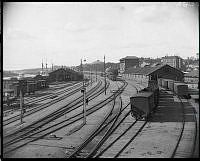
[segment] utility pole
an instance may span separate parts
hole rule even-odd
[[[92,84],[92,69],[90,70],[91,74],[91,86]]]
[[[46,61],[46,75],[47,73],[47,59]]]
[[[21,111],[20,118],[20,122],[22,125],[23,121],[23,111],[24,113],[23,108],[23,81],[21,80],[19,80],[20,94],[20,107]]]
[[[97,63],[96,65],[96,82],[97,80]]]
[[[83,94],[83,124],[86,124],[86,90],[84,80],[84,75],[83,71],[82,58],[81,61],[81,70],[83,77],[83,92],[82,90]],[[84,61],[85,61],[85,60],[84,59]]]
[[[105,87],[105,96],[106,94],[106,79],[105,66],[105,54],[104,56],[104,75]]]
[[[43,62],[43,58],[42,61],[42,75],[43,73],[43,66],[44,68]]]

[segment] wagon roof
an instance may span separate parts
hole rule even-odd
[[[138,93],[132,96],[131,98],[140,97],[148,97],[152,95],[154,93],[152,92],[140,92],[142,93]]]

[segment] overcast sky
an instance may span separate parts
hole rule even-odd
[[[194,56],[199,50],[199,37],[199,22],[197,6],[187,6],[179,2],[171,3],[140,3],[128,2],[124,3],[120,2],[93,3],[89,2],[43,3],[35,3],[9,2],[4,6],[3,29],[3,64],[4,70],[11,70],[33,68],[41,67],[42,60],[50,66],[51,64],[71,66],[80,65],[80,59],[85,58],[88,64],[98,59],[102,61],[105,53],[107,62],[119,62],[119,59],[126,56],[149,57],[157,58],[167,55],[177,55],[186,58],[189,56]]]

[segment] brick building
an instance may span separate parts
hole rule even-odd
[[[139,58],[138,58],[134,56],[127,56],[124,58],[120,59],[120,73],[122,73],[128,69],[128,68],[133,67],[139,67]]]
[[[173,67],[178,69],[182,69],[183,63],[183,59],[181,57],[177,56],[165,56],[164,58],[163,56],[161,61],[163,64],[167,64]]]

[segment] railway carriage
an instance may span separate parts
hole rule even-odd
[[[188,85],[187,85],[184,83],[174,83],[174,92],[179,96],[188,98],[189,97],[188,92]]]
[[[164,89],[169,89],[173,92],[179,96],[187,98],[191,98],[190,97],[188,89],[188,85],[183,82],[173,80],[169,79],[161,79],[162,81],[161,87],[166,88]]]
[[[137,119],[143,119],[143,117],[146,121],[147,120],[149,116],[152,111],[152,110],[155,106],[154,101],[154,97],[153,92],[149,92],[143,91],[145,92],[141,92],[136,94],[132,97],[130,97],[131,108],[131,112],[132,116],[136,118]]]

